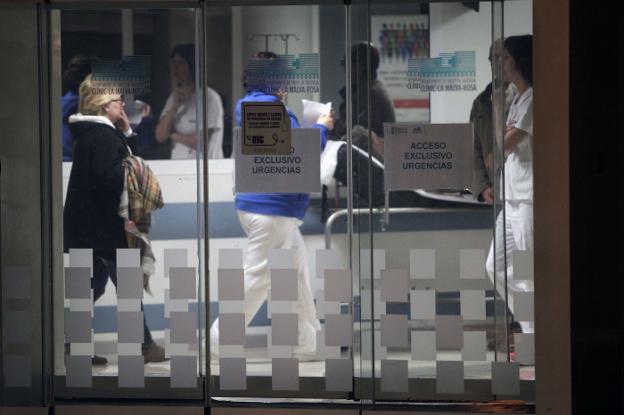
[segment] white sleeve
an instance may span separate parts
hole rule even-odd
[[[214,90],[210,88],[206,88],[206,123],[206,127],[210,129],[223,129],[223,117],[224,113],[222,104],[220,96]]]
[[[525,104],[522,109],[523,111],[519,112],[519,116],[517,120],[514,125],[514,127],[523,131],[527,133],[532,136],[533,134],[533,100],[529,99]]]
[[[162,111],[160,115],[161,120],[167,112],[171,109],[173,105],[173,101],[174,97],[173,94],[170,94]]]

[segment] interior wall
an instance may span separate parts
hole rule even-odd
[[[476,54],[476,75],[477,91],[445,92],[436,92],[431,94],[431,123],[468,122],[473,99],[484,89],[491,80],[491,71],[488,59],[489,48],[492,41],[492,8],[490,2],[481,2],[479,12],[474,11],[459,3],[434,3],[430,5],[430,37],[431,57],[436,57],[440,52],[470,51],[474,50]],[[504,36],[533,33],[532,19],[532,0],[518,0],[504,2]]]
[[[1,323],[0,361],[2,394],[0,405],[43,404],[42,341],[42,225],[41,141],[39,121],[43,115],[40,111],[39,43],[39,24],[37,8],[31,5],[4,9],[0,13],[0,49],[9,64],[0,65],[0,79],[7,81],[2,83],[3,98],[0,102],[0,124],[2,128],[0,139],[0,248]]]

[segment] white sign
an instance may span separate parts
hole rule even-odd
[[[315,193],[321,191],[320,174],[320,130],[315,128],[308,129],[300,128],[292,130],[292,147],[289,155],[247,155],[241,153],[241,128],[235,128],[234,133],[235,165],[235,193]]]
[[[291,121],[284,104],[277,102],[243,102],[242,107],[243,117],[242,121],[243,129],[242,154],[274,154],[289,155],[291,147]]]
[[[425,124],[403,123],[386,123],[384,144],[385,150],[385,190],[404,190],[415,189],[436,190],[440,189],[461,190],[471,187],[472,179],[473,147],[473,129],[470,123],[460,124]]]

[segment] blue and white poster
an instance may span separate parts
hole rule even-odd
[[[378,78],[384,86],[392,101],[395,111],[397,122],[425,122],[429,121],[430,104],[429,93],[407,88],[409,83],[408,74],[409,63],[412,59],[428,57],[430,48],[429,43],[428,15],[373,15],[371,19],[371,36],[374,46],[378,48],[380,55],[380,65],[378,71]]]

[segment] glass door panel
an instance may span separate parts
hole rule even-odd
[[[335,207],[335,193],[346,191],[335,186],[332,173],[327,173],[321,188],[320,178],[315,178],[318,191],[303,195],[276,183],[282,166],[293,167],[291,173],[304,187],[304,175],[297,177],[298,164],[281,156],[263,157],[240,154],[241,102],[282,104],[288,109],[294,150],[298,149],[298,136],[306,127],[311,140],[321,139],[319,147],[311,146],[311,153],[334,148],[334,159],[343,142],[333,135],[339,129],[320,115],[331,106],[337,113],[341,101],[340,90],[345,84],[345,73],[340,63],[345,53],[345,7],[342,2],[326,2],[322,5],[311,3],[301,5],[207,6],[205,19],[206,83],[222,96],[225,113],[224,159],[209,163],[210,313],[210,395],[216,403],[242,398],[271,399],[349,399],[353,393],[354,353],[359,347],[355,336],[352,277],[350,268],[349,235],[344,229],[334,229],[336,241],[330,250],[325,244],[323,225],[329,209]],[[244,163],[252,163],[255,173],[238,182]],[[237,191],[245,179],[266,190]],[[274,171],[275,180],[261,172]],[[276,182],[268,191],[265,180]],[[211,119],[209,106],[206,121]]]
[[[200,22],[198,9],[135,9],[72,7],[68,5],[54,12],[61,13],[53,30],[59,35],[60,56],[54,55],[52,64],[56,69],[52,90],[62,89],[62,96],[52,95],[62,111],[62,130],[53,131],[53,144],[62,148],[62,177],[63,205],[54,208],[64,211],[63,223],[57,223],[57,229],[64,229],[64,266],[55,301],[56,335],[55,395],[57,399],[82,398],[146,398],[203,400],[204,335],[203,326],[204,292],[202,239],[203,219],[200,167],[203,163],[203,119],[201,111],[204,95],[197,77],[203,69],[195,46]]]
[[[363,208],[355,219],[359,252],[359,272],[362,308],[366,323],[362,328],[363,362],[375,382],[371,394],[376,401],[435,400],[489,400],[502,396],[533,400],[532,334],[527,331],[511,337],[512,316],[532,319],[530,281],[512,293],[510,275],[495,279],[494,269],[506,270],[512,255],[528,279],[533,254],[527,251],[495,255],[494,234],[507,235],[495,219],[504,215],[505,195],[499,184],[504,172],[502,146],[507,118],[503,101],[509,81],[497,83],[504,70],[496,40],[513,33],[503,30],[503,21],[514,19],[515,30],[530,32],[530,2],[498,2],[450,3],[376,2],[356,2],[353,7],[352,52],[353,96],[353,143],[363,151],[354,156],[354,202]],[[512,303],[517,295],[519,302],[515,310]],[[512,349],[515,338],[519,349]]]

